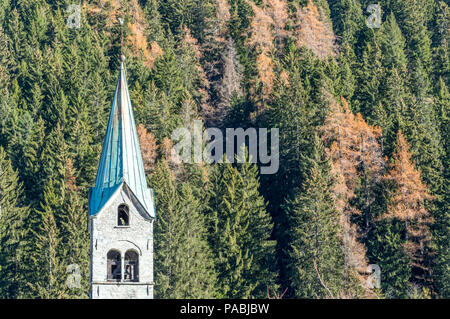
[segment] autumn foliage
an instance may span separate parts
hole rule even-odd
[[[144,168],[147,173],[152,171],[154,168],[157,155],[157,146],[156,139],[153,134],[146,129],[144,125],[140,124],[137,129],[142,156],[143,160]]]
[[[75,175],[74,177],[74,169],[72,160],[69,158],[66,160],[65,175],[68,190],[71,192],[73,191],[77,191],[78,189],[77,184],[77,180]]]
[[[254,16],[251,22],[250,29],[250,36],[247,43],[248,45],[253,47],[257,47],[260,52],[266,54],[270,53],[274,46],[273,42],[273,38],[272,29],[274,22],[272,18],[266,10],[249,1],[249,4],[253,10]]]
[[[411,158],[410,147],[400,130],[397,140],[397,150],[393,157],[393,163],[386,178],[394,183],[396,187],[393,197],[388,208],[387,217],[397,218],[403,221],[412,220],[425,217],[429,215],[428,211],[424,207],[424,201],[432,199],[426,186],[422,183],[420,171],[415,169],[415,165]]]
[[[216,3],[216,15],[220,34],[224,34],[226,31],[226,26],[231,17],[230,10],[230,6],[227,0],[217,0]]]
[[[141,56],[142,54],[144,64],[149,68],[153,68],[155,60],[164,54],[161,48],[155,40],[149,44],[147,40],[146,33],[147,24],[142,9],[137,0],[132,0],[127,2],[116,0],[101,0],[96,3],[86,3],[82,5],[89,14],[94,16],[101,15],[105,19],[106,25],[110,28],[120,25],[119,24],[118,18],[125,19],[127,10],[130,15],[130,20],[127,25],[129,29],[130,33],[126,39],[124,39],[124,44],[130,45],[133,56]]]
[[[273,30],[274,20],[267,10],[261,8],[252,2],[248,2],[252,8],[254,15],[250,27],[250,36],[247,42],[248,45],[255,48],[258,52],[257,61],[256,60],[259,79],[258,77],[259,82],[262,86],[262,97],[267,98],[272,91],[275,76],[273,70],[273,61],[271,57],[271,54],[274,48],[274,38],[272,30]]]
[[[370,204],[375,199],[371,191],[372,187],[381,180],[385,165],[385,161],[382,156],[381,148],[378,142],[382,132],[379,128],[368,125],[360,114],[353,115],[346,100],[341,97],[341,104],[336,103],[330,96],[330,111],[323,128],[323,137],[326,148],[326,154],[331,159],[332,173],[335,178],[334,191],[337,209],[341,212],[341,224],[344,230],[343,241],[346,263],[361,272],[365,271],[367,263],[365,255],[365,246],[358,241],[361,231],[356,225],[351,222],[351,216],[363,214],[357,207],[350,204],[352,199],[356,197],[356,191],[361,178],[369,182],[364,185],[365,189],[366,203],[365,219],[368,223],[370,216]]]
[[[268,5],[267,11],[273,22],[273,31],[276,42],[280,40],[285,37],[289,33],[285,29],[287,23],[289,19],[288,7],[287,3],[283,0],[267,0],[264,2]]]
[[[372,185],[381,181],[385,166],[385,160],[382,155],[382,150],[379,142],[381,135],[381,129],[370,125],[362,118],[361,114],[354,115],[350,110],[348,103],[344,98],[341,98],[341,105],[333,101],[330,104],[331,109],[323,128],[323,136],[325,144],[328,145],[327,152],[333,163],[333,169],[337,179],[336,193],[341,200],[341,209],[351,199],[355,196],[355,190],[357,186],[359,177],[365,175]],[[367,207],[373,200],[369,193],[366,202]],[[370,184],[366,186],[370,189]]]
[[[223,121],[230,109],[233,96],[242,97],[243,91],[241,85],[243,68],[240,63],[234,39],[227,34],[228,30],[228,24],[231,18],[230,5],[227,0],[216,0],[216,9],[215,16],[209,20],[210,28],[207,33],[206,38],[210,44],[201,46],[201,57],[204,73],[208,83],[207,87],[211,93],[207,102],[202,104],[201,110],[203,118],[209,126],[218,126]]]
[[[149,45],[146,38],[146,32],[145,34],[146,25],[143,12],[137,1],[138,0],[132,0],[130,4],[131,8],[132,20],[128,24],[131,33],[127,40],[132,44],[132,47],[135,55],[142,53],[144,58],[144,64],[151,69],[154,65],[155,60],[159,57],[162,56],[163,52],[159,45],[154,41]]]
[[[431,240],[431,234],[428,226],[433,220],[429,212],[425,207],[425,202],[433,199],[424,183],[422,182],[420,170],[416,169],[414,163],[411,159],[410,147],[400,130],[397,139],[397,149],[393,157],[393,163],[385,179],[393,183],[394,189],[391,200],[388,206],[387,213],[383,218],[392,219],[396,219],[405,222],[406,238],[406,242],[404,246],[405,252],[410,258],[413,269],[413,275],[420,280],[427,280],[429,268],[427,264],[427,254],[430,254],[429,248]]]
[[[296,35],[298,47],[305,47],[311,50],[321,59],[325,59],[336,55],[337,48],[336,43],[336,39],[330,22],[326,20],[322,12],[317,7],[312,0],[309,0],[307,5],[301,9],[297,8],[297,20],[296,24],[297,28]]]

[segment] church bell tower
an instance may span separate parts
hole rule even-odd
[[[155,218],[155,211],[153,191],[148,188],[130,99],[128,90],[124,63],[126,58],[121,55],[121,66],[109,116],[109,120],[98,169],[95,186],[89,190],[89,201],[88,224],[90,235],[90,295],[92,299],[153,298],[153,222]]]

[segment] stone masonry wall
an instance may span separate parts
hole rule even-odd
[[[140,205],[134,201],[134,196],[128,193],[126,186],[122,185],[120,189],[113,196],[102,210],[94,217],[90,217],[91,251],[91,298],[111,299],[122,298],[153,298],[153,224],[152,220],[147,218],[145,211],[139,211]],[[123,282],[119,283],[115,282],[107,282],[107,253],[112,249],[116,250],[121,253],[121,257],[124,258],[125,252],[130,249],[136,251],[139,256],[139,269],[138,282]],[[129,227],[117,226],[117,217],[118,207],[122,204],[126,204],[129,208]]]

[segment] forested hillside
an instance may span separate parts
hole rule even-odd
[[[381,0],[381,23],[378,28],[367,8],[374,0],[104,0],[83,1],[63,0],[0,0],[0,298],[89,298],[89,236],[87,228],[88,188],[93,186],[120,64],[121,28],[117,18],[123,18],[123,53],[126,57],[127,76],[148,182],[155,192],[157,216],[155,223],[155,298],[271,298],[284,292],[284,298],[450,298],[449,213],[449,133],[450,11],[444,0]],[[279,128],[279,168],[276,174],[261,174],[256,163],[232,164],[184,163],[174,160],[172,132],[180,126],[191,130],[200,119],[205,128]],[[69,4],[81,5],[80,27],[71,25]],[[370,263],[380,267],[380,289],[366,283],[371,279]],[[67,282],[75,278],[82,283],[77,288]],[[68,265],[78,264],[76,272]]]

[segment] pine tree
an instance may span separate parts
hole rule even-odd
[[[382,3],[382,27],[373,29],[366,27],[367,6],[374,1],[338,0],[176,0],[84,1],[80,29],[67,26],[67,6],[71,1],[0,0],[0,206],[0,297],[87,297],[86,216],[87,188],[93,185],[116,76],[121,48],[119,17],[125,20],[123,52],[127,58],[128,84],[139,129],[146,170],[163,188],[155,187],[161,219],[155,222],[155,243],[162,254],[155,258],[157,288],[167,297],[215,297],[237,296],[266,297],[266,289],[291,286],[290,275],[298,285],[300,293],[288,290],[295,297],[314,290],[315,296],[374,297],[351,286],[367,274],[365,257],[382,268],[382,291],[385,297],[415,298],[429,296],[413,287],[427,285],[433,298],[449,297],[449,245],[448,146],[449,10],[445,0],[387,0]],[[173,145],[168,138],[176,127],[192,125],[201,115],[207,126],[280,128],[280,169],[275,175],[261,175],[261,187],[251,164],[214,166],[181,164],[169,158]],[[300,223],[315,204],[330,212],[334,203],[338,216],[343,268],[326,268],[327,261],[318,261],[317,268],[324,283],[333,293],[326,292],[310,262],[299,264],[307,281],[299,282],[289,258],[304,258],[297,254],[289,255],[290,216],[299,223],[299,231],[310,232],[313,224]],[[221,199],[225,197],[239,216],[259,216],[262,225],[235,221],[240,234],[228,233],[227,238],[252,242],[248,235],[254,232],[272,253],[247,254],[238,244],[221,239],[224,251],[233,250],[228,256],[236,265],[237,277],[225,276],[224,282],[218,281],[215,266],[228,264],[224,254],[217,258],[211,236],[215,231],[218,211],[228,211]],[[404,175],[395,170],[399,129],[410,144],[410,162],[414,161],[420,174],[412,174],[414,166],[408,166],[414,183],[404,182],[405,188],[418,194],[417,185],[427,185],[430,197],[414,207],[408,194],[409,208],[394,210],[402,206],[396,180]],[[315,162],[313,134],[319,128],[323,128],[325,152],[330,164]],[[416,214],[423,209],[429,213],[425,219],[386,218],[392,211]],[[349,103],[346,110],[335,111],[329,100],[341,96]],[[78,272],[70,264],[79,264],[82,277],[80,290],[69,288]],[[272,215],[277,246],[275,253],[269,239],[270,219],[265,211]],[[332,197],[325,202],[312,203],[306,194]],[[317,189],[312,181],[326,181],[331,185],[325,190]],[[385,156],[395,162],[385,179]],[[343,269],[343,285],[328,278],[337,278]],[[155,164],[162,154],[166,164]],[[170,252],[170,243],[176,243],[175,253]],[[422,256],[417,243],[425,246]],[[176,239],[167,242],[166,235]]]
[[[17,298],[22,297],[26,280],[26,275],[25,268],[23,264],[27,249],[26,244],[26,239],[29,232],[26,223],[29,208],[23,205],[23,190],[18,178],[18,173],[14,171],[10,162],[7,158],[4,149],[0,146],[0,245],[1,249],[0,256],[0,295],[3,298]]]
[[[249,217],[250,222],[247,229],[247,235],[245,247],[248,247],[250,252],[253,256],[252,262],[253,264],[248,273],[245,274],[245,277],[253,280],[258,284],[250,295],[259,298],[266,297],[267,287],[277,289],[276,280],[276,273],[277,269],[275,265],[275,250],[276,242],[271,240],[271,236],[273,228],[271,217],[266,210],[266,204],[259,192],[260,185],[257,166],[249,162],[250,158],[246,154],[247,150],[244,150],[244,154],[243,163],[237,165],[237,170],[241,177],[241,186],[237,189],[237,194],[244,203],[244,207]]]
[[[157,164],[151,179],[152,185],[155,190],[156,206],[158,210],[154,231],[155,243],[155,274],[156,282],[155,289],[158,298],[211,298],[215,296],[215,275],[210,251],[206,239],[206,231],[204,219],[201,213],[199,200],[194,197],[190,185],[186,183],[178,186],[176,185],[171,172],[165,160],[161,160]]]
[[[219,164],[213,171],[210,183],[210,208],[207,216],[210,227],[210,243],[215,259],[215,267],[218,274],[218,290],[222,298],[236,298],[261,297],[265,296],[268,287],[276,289],[274,263],[275,243],[270,239],[272,228],[270,217],[266,211],[264,200],[258,191],[259,185],[257,174],[257,167],[249,162],[248,156],[244,156],[242,164],[238,164],[236,168],[229,163]]]
[[[9,47],[10,43],[10,39],[4,33],[3,28],[0,27],[0,48],[1,52],[0,59],[1,65],[0,87],[0,91],[7,93],[8,91],[4,89],[8,86],[10,79],[9,73],[14,69],[13,61]]]
[[[403,237],[404,225],[401,221],[393,220],[377,220],[373,229],[367,242],[368,250],[368,256],[372,263],[377,264],[380,268],[382,272],[381,288],[383,293],[386,298],[407,298],[407,290],[411,276],[411,268],[409,264],[409,259],[404,250],[404,239]]]
[[[15,167],[17,167],[19,171],[20,179],[23,183],[27,200],[26,202],[31,204],[33,207],[37,207],[41,196],[42,196],[41,169],[42,165],[39,161],[42,151],[43,142],[45,134],[45,126],[44,122],[41,118],[34,122],[29,113],[25,112],[17,125],[18,129],[15,131],[10,143],[15,146],[9,148],[9,155]]]
[[[439,45],[434,48],[434,75],[435,81],[441,77],[444,78],[448,78],[450,75],[450,58],[449,49],[450,35],[450,31],[448,27],[450,23],[450,17],[448,4],[443,1],[439,1],[437,8],[435,27],[438,31],[434,33]]]
[[[200,39],[203,37],[208,18],[210,18],[213,14],[213,1],[206,1],[186,0],[180,1],[171,0],[160,3],[159,10],[163,18],[163,21],[167,22],[173,34],[182,31],[183,27],[185,26],[192,30],[195,37]]]
[[[434,235],[437,246],[436,263],[436,268],[434,271],[435,279],[435,283],[440,296],[445,297],[450,296],[450,274],[449,270],[450,258],[450,251],[448,243],[449,239],[450,221],[450,213],[449,204],[450,202],[448,181],[444,187],[444,195],[434,214],[435,222],[433,235]],[[449,126],[448,116],[450,101],[450,95],[444,82],[441,77],[439,80],[439,92],[436,104],[438,107],[438,113],[442,124],[441,127],[441,134],[444,145],[445,155],[443,159],[444,163],[450,163]],[[444,176],[447,182],[450,178],[449,165],[444,166]]]
[[[361,4],[355,0],[330,0],[329,3],[330,8],[333,13],[331,18],[333,19],[333,26],[335,30],[336,35],[340,36],[342,40],[341,41],[341,46],[349,45],[350,47],[354,47],[358,40],[358,34],[363,26]]]
[[[56,125],[58,126],[48,134],[44,142],[44,146],[39,160],[43,163],[45,163],[41,171],[41,183],[40,188],[45,194],[45,189],[50,185],[52,185],[52,191],[50,194],[54,195],[56,200],[54,208],[55,217],[59,226],[61,216],[57,213],[64,202],[65,198],[66,178],[66,172],[67,174],[66,166],[68,163],[68,148],[60,125]]]
[[[30,241],[32,248],[31,252],[27,259],[27,269],[31,274],[27,284],[29,288],[29,297],[48,299],[58,299],[66,297],[66,281],[65,268],[61,257],[61,236],[55,219],[53,207],[58,206],[57,200],[53,191],[51,183],[46,189],[44,197],[44,201],[41,206],[41,210],[35,212],[37,218],[36,228],[32,229],[32,234]]]
[[[386,74],[382,80],[381,92],[381,103],[385,113],[391,115],[383,119],[379,119],[378,124],[383,128],[383,139],[384,153],[389,156],[393,154],[396,138],[396,134],[399,128],[403,123],[403,118],[405,114],[407,107],[411,102],[411,93],[407,86],[409,79],[409,75],[407,71],[407,65],[408,61],[405,52],[406,46],[406,42],[400,29],[393,13],[391,13],[385,22],[382,27],[382,49],[385,53],[383,56],[383,66],[386,70]]]
[[[285,272],[284,255],[286,241],[283,234],[288,224],[281,206],[289,195],[304,182],[308,169],[302,155],[307,154],[311,151],[311,144],[310,135],[318,125],[322,124],[326,111],[326,107],[324,103],[322,88],[327,86],[324,77],[323,70],[317,63],[317,58],[296,48],[293,43],[286,47],[286,52],[281,65],[287,75],[276,82],[272,97],[268,104],[261,127],[279,128],[280,167],[276,175],[262,176],[262,188],[265,198],[268,202],[268,210],[272,215],[274,223],[274,236],[277,241],[277,256],[280,272],[280,278],[282,286],[286,286]]]
[[[400,73],[406,72],[406,66],[408,61],[405,52],[406,45],[406,41],[401,30],[398,25],[395,15],[391,11],[391,13],[383,24],[382,29],[382,49],[384,53],[383,56],[383,65],[388,69],[396,68],[402,72]]]
[[[339,57],[339,78],[336,82],[336,93],[351,101],[357,87],[356,82],[356,75],[353,70],[355,69],[356,59],[353,52],[351,48],[348,44],[345,44]]]
[[[325,297],[336,298],[344,291],[344,258],[341,248],[340,240],[342,231],[339,221],[339,212],[335,209],[332,192],[332,183],[329,163],[325,160],[320,140],[316,138],[314,144],[314,152],[309,159],[310,170],[307,178],[301,188],[296,191],[294,196],[285,203],[288,225],[285,236],[289,238],[286,250],[287,276],[291,290],[292,297],[303,298],[321,298]]]
[[[433,11],[434,1],[426,0],[405,0],[407,1],[392,0],[390,4],[391,9],[395,14],[399,21],[408,43],[408,55],[411,61],[417,62],[416,61],[420,60],[424,67],[427,73],[431,71],[431,66],[432,58],[430,32],[427,28],[427,26],[431,18],[431,12]]]
[[[414,83],[413,87],[414,99],[406,111],[403,130],[407,139],[411,144],[411,149],[413,153],[413,158],[422,172],[423,181],[428,185],[433,194],[441,194],[443,182],[443,169],[442,158],[443,154],[441,138],[438,126],[436,122],[436,112],[433,100],[430,95],[430,80],[419,62],[414,71],[412,76]]]
[[[89,289],[89,237],[87,227],[87,219],[86,208],[78,192],[75,177],[70,159],[66,166],[66,182],[67,186],[66,190],[65,201],[61,208],[62,212],[60,231],[61,239],[60,251],[67,276],[66,282],[68,290],[67,295],[68,298],[87,298]]]
[[[358,100],[359,109],[358,109],[370,124],[379,126],[383,124],[379,118],[380,112],[376,112],[378,106],[381,100],[381,95],[379,91],[382,81],[382,76],[384,72],[382,61],[382,52],[380,46],[380,40],[379,31],[375,31],[370,39],[366,43],[360,60],[358,72],[357,71],[359,85],[356,90],[354,99]]]

